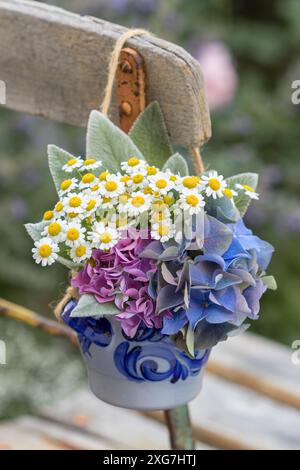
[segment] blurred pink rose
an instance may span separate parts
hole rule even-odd
[[[228,48],[224,43],[216,41],[204,43],[196,55],[196,58],[199,62],[204,76],[208,102],[211,110],[214,110],[227,104],[232,98],[236,90],[238,79],[236,71],[233,62],[232,56]]]

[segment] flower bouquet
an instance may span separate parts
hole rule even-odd
[[[200,176],[189,175],[187,161],[172,149],[159,105],[153,102],[139,117],[127,136],[98,111],[92,111],[88,124],[86,158],[75,157],[53,145],[48,147],[49,165],[59,198],[54,208],[45,212],[41,223],[25,225],[34,242],[33,258],[44,267],[58,261],[71,269],[73,293],[61,306],[60,317],[77,332],[83,356],[87,364],[91,389],[100,398],[115,405],[138,409],[167,409],[189,402],[200,390],[203,370],[212,347],[231,336],[245,330],[259,315],[260,299],[266,289],[276,287],[274,277],[265,275],[274,247],[253,234],[244,224],[243,218],[252,199],[259,199],[256,190],[258,176],[251,172],[225,178],[214,171],[205,172]]]

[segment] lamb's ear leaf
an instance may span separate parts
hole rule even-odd
[[[97,160],[101,160],[103,167],[107,170],[115,173],[120,171],[120,164],[122,161],[126,161],[131,157],[135,156],[140,159],[144,159],[144,157],[140,151],[127,134],[126,134],[101,113],[95,110],[91,112],[88,123],[87,131],[86,154],[86,158],[94,158]]]
[[[34,242],[39,240],[41,238],[41,234],[47,224],[47,222],[46,221],[42,221],[38,223],[29,223],[25,224],[25,228],[30,237],[32,238]]]
[[[57,262],[58,262],[66,267],[71,270],[77,270],[78,268],[82,268],[82,265],[75,263],[68,259],[61,256],[58,256],[57,258]]]
[[[273,275],[269,275],[267,276],[262,276],[262,280],[264,284],[268,289],[272,290],[276,290],[277,288],[277,284],[276,280]]]
[[[185,176],[189,174],[188,166],[183,156],[182,156],[178,153],[176,153],[170,157],[166,162],[163,167],[163,169],[165,172],[168,168],[172,173],[176,174],[180,174],[181,176]]]
[[[113,302],[101,303],[97,302],[94,296],[90,294],[83,294],[80,298],[75,308],[72,310],[71,317],[86,317],[95,316],[114,315],[121,312],[117,308]]]
[[[249,173],[243,173],[227,178],[226,181],[229,188],[235,189],[236,184],[246,185],[251,187],[256,190],[258,182],[258,173],[253,173],[247,172]],[[252,199],[242,191],[240,191],[239,196],[235,198],[235,204],[240,213],[241,217],[244,217],[245,213],[246,213]]]
[[[129,133],[130,137],[143,154],[148,163],[161,169],[167,160],[173,153],[172,146],[169,137],[163,114],[158,102],[154,101],[141,113],[134,123]]]
[[[67,178],[67,173],[61,168],[66,164],[68,160],[74,158],[74,156],[62,149],[54,145],[48,145],[48,159],[49,167],[57,192],[60,188],[60,184],[63,180]]]

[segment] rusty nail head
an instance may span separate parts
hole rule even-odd
[[[132,111],[132,107],[130,103],[126,101],[123,101],[121,104],[121,109],[123,113],[127,116],[130,116]]]

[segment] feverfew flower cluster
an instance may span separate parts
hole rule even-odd
[[[250,186],[238,184],[229,188],[225,179],[214,170],[200,176],[181,176],[168,170],[163,171],[134,156],[121,163],[121,173],[111,173],[102,169],[102,162],[92,158],[71,158],[62,168],[67,177],[60,182],[59,199],[53,209],[45,211],[43,218],[45,224],[39,240],[34,243],[33,256],[36,262],[44,266],[53,264],[59,255],[70,258],[74,263],[79,264],[89,259],[93,249],[108,251],[116,245],[122,236],[122,232],[130,227],[145,228],[145,219],[152,238],[163,243],[175,237],[175,225],[174,220],[179,211],[183,211],[192,216],[205,210],[206,201],[210,198],[214,200],[221,198],[228,198],[234,206],[234,200],[244,194],[253,199],[258,199],[258,194]]]

